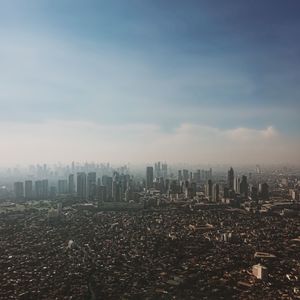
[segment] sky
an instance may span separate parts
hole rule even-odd
[[[250,1],[232,0],[191,0],[187,1],[167,0],[111,0],[107,1],[97,0],[0,0],[0,165],[47,162],[96,161],[150,163],[159,160],[170,162],[243,164],[248,163],[300,163],[300,17],[300,2],[295,0],[254,0]]]

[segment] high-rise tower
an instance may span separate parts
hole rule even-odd
[[[228,172],[228,188],[232,190],[234,190],[234,171],[232,167],[231,167]]]
[[[86,173],[82,172],[78,172],[80,173],[77,173],[77,195],[80,199],[85,200],[87,197],[87,182]]]
[[[153,167],[149,166],[148,166],[146,170],[146,186],[148,189],[153,187]]]

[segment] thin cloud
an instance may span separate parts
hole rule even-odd
[[[11,163],[32,163],[45,161],[50,162],[68,162],[72,160],[85,161],[85,160],[142,163],[146,161],[165,160],[169,162],[206,163],[221,163],[225,161],[229,163],[263,163],[284,162],[299,163],[299,157],[300,143],[286,137],[270,126],[259,130],[248,128],[236,128],[229,130],[223,130],[218,128],[188,123],[183,124],[172,132],[165,132],[158,126],[154,124],[103,125],[91,122],[71,122],[54,120],[41,123],[6,123],[2,122],[0,127],[2,160],[0,164]]]

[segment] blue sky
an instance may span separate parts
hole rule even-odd
[[[129,160],[150,161],[158,159],[178,161],[188,157],[193,162],[227,162],[220,149],[228,148],[228,152],[243,151],[243,155],[235,155],[237,164],[252,155],[253,162],[270,161],[300,161],[296,153],[299,149],[300,73],[300,20],[299,15],[300,3],[294,0],[278,1],[173,1],[77,1],[71,0],[49,1],[43,0],[29,1],[0,0],[0,111],[2,143],[7,156],[2,162],[14,162],[42,160],[55,161],[82,160]],[[181,149],[180,139],[196,148],[202,148],[203,152]],[[264,146],[260,151],[251,148],[252,143]],[[232,141],[232,133],[241,135],[241,139]],[[66,147],[58,151],[55,146],[63,143]],[[111,149],[123,149],[123,159],[118,152]],[[68,130],[79,133],[73,137]],[[168,141],[168,145],[163,146],[161,140]],[[24,150],[21,155],[16,149],[20,148]],[[148,136],[153,140],[147,145]],[[158,149],[149,147],[154,143]],[[131,148],[137,149],[133,156]],[[46,142],[48,148],[40,146]],[[204,142],[208,150],[203,149]]]

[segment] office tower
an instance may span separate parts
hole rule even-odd
[[[125,193],[130,183],[130,177],[131,176],[127,175],[122,174],[119,178],[120,194],[120,200],[123,201],[124,199]]]
[[[171,180],[167,179],[165,181],[165,192],[168,192],[170,188],[170,181]]]
[[[212,192],[212,201],[214,202],[218,202],[220,200],[219,193],[219,184],[215,183],[214,185],[213,183]]]
[[[269,187],[267,183],[263,183],[261,186],[261,198],[264,200],[268,200],[269,198]]]
[[[122,192],[120,184],[117,180],[113,180],[112,185],[112,191],[113,201],[116,202],[122,201]]]
[[[240,192],[240,184],[241,182],[239,177],[235,177],[234,180],[234,191],[239,194]]]
[[[102,185],[106,187],[107,195],[107,200],[110,201],[112,200],[112,184],[113,180],[112,177],[106,176],[108,175],[103,175],[102,178]]]
[[[156,189],[158,189],[161,193],[165,193],[166,191],[165,192],[165,187],[164,178],[162,177],[160,177],[157,183],[157,185]]]
[[[182,181],[183,177],[182,179],[182,171],[180,170],[178,170],[178,181]]]
[[[129,202],[134,199],[134,196],[132,187],[129,185],[126,190],[125,193],[125,201],[128,202]]]
[[[166,163],[165,163],[163,164],[162,165],[162,172],[161,176],[165,179],[167,178],[168,174],[168,167]]]
[[[189,197],[192,198],[196,196],[197,188],[197,186],[195,182],[192,182],[189,189],[188,190]]]
[[[160,162],[156,162],[158,163],[155,163],[154,170],[155,177],[159,178],[161,175],[161,173]]]
[[[100,202],[107,202],[107,190],[106,186],[100,185],[98,186],[97,187],[97,201]]]
[[[229,188],[226,186],[224,186],[223,192],[223,196],[225,199],[229,198],[230,194],[229,192]]]
[[[114,179],[113,178],[112,185],[112,198],[113,202],[116,202],[118,197],[118,191],[119,193],[118,188],[118,184],[116,180]]]
[[[209,179],[212,179],[212,168],[210,168],[208,172],[209,172],[208,177],[209,175]]]
[[[197,170],[194,176],[195,178],[196,183],[198,183],[199,184],[201,180],[201,171],[199,170]]]
[[[183,171],[183,180],[185,181],[189,180],[189,171],[185,169]]]
[[[48,197],[48,181],[49,180],[46,179],[42,180],[42,197],[43,199],[47,199]]]
[[[234,171],[232,167],[231,167],[228,172],[228,188],[232,190],[234,190]]]
[[[243,197],[247,197],[248,195],[248,187],[247,176],[242,176],[242,179],[240,185],[240,193]]]
[[[200,170],[201,172],[201,181],[206,181],[207,180],[205,176],[205,170]]]
[[[153,187],[153,167],[149,166],[148,166],[146,170],[146,188],[148,189]]]
[[[81,172],[77,173],[77,195],[80,199],[85,200],[86,200],[87,196],[87,182],[86,173],[84,172]]]
[[[207,183],[205,187],[205,192],[206,196],[209,200],[210,201],[212,200],[213,186],[212,181],[210,178],[207,182]]]
[[[185,187],[185,182],[184,181],[180,181],[179,183],[178,181],[178,193],[184,193]]]
[[[43,195],[42,181],[40,180],[36,181],[35,182],[35,195],[36,199],[40,199],[38,200],[42,199]]]
[[[69,194],[73,195],[74,193],[75,195],[75,185],[74,174],[70,174],[69,177]],[[73,169],[73,162],[72,164],[72,171]]]
[[[253,186],[251,188],[251,197],[253,201],[257,201],[258,199],[258,191],[257,187]]]
[[[192,176],[193,182],[197,183],[197,172],[193,172]]]
[[[96,196],[96,172],[89,172],[87,178],[87,187],[88,199],[90,200],[94,200]]]
[[[176,180],[172,180],[169,186],[169,189],[171,193],[175,194],[180,192],[180,188],[177,181]]]
[[[27,200],[32,199],[33,195],[33,184],[31,180],[27,180],[26,182],[25,180],[25,197]]]
[[[117,201],[123,201],[124,199],[124,197],[126,189],[126,180],[124,179],[124,175],[121,175],[118,179],[118,189],[119,189],[117,197]]]
[[[58,180],[58,194],[62,195],[63,194],[67,194],[68,192],[68,181],[66,180]]]
[[[15,182],[14,185],[14,191],[15,197],[17,200],[21,200],[24,196],[24,186],[23,182]]]

